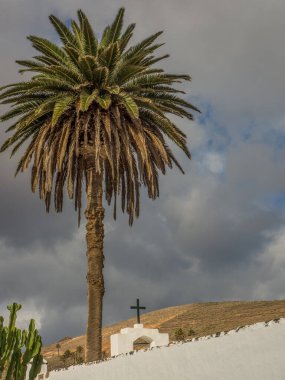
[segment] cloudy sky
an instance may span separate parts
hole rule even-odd
[[[25,36],[35,34],[56,40],[56,36],[47,18],[52,13],[68,22],[80,7],[88,14],[96,32],[100,34],[104,26],[112,21],[119,7],[126,6],[126,23],[136,22],[137,26],[134,41],[142,39],[159,30],[165,30],[160,40],[167,43],[161,50],[172,55],[161,67],[170,72],[190,74],[194,80],[185,87],[188,99],[202,110],[202,115],[192,123],[180,119],[176,122],[187,133],[193,158],[190,162],[179,151],[175,150],[186,172],[184,176],[174,169],[161,179],[161,197],[154,202],[143,195],[141,216],[130,230],[126,215],[120,215],[116,223],[112,221],[111,210],[107,210],[105,250],[106,260],[105,273],[107,290],[105,299],[104,320],[106,325],[132,316],[129,306],[139,297],[149,310],[187,303],[229,300],[268,300],[285,298],[285,76],[284,20],[285,14],[285,0],[151,0],[142,1],[88,0],[0,0],[0,85],[20,79],[14,60],[30,58],[34,53]],[[53,342],[65,336],[76,336],[84,333],[86,318],[86,263],[84,233],[84,222],[78,230],[76,216],[70,202],[66,200],[64,214],[45,213],[44,206],[30,190],[28,172],[15,179],[13,175],[17,160],[4,153],[0,160],[0,314],[6,315],[6,304],[16,301],[23,304],[23,309],[19,315],[21,325],[25,326],[30,318],[35,318],[45,343]],[[0,140],[4,139],[4,130],[7,125],[1,125]]]

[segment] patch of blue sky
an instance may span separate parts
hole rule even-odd
[[[202,126],[205,131],[207,136],[207,140],[206,144],[205,149],[213,151],[220,153],[225,153],[231,144],[232,143],[232,139],[230,135],[229,131],[227,127],[220,124],[217,120],[215,116],[214,111],[210,103],[203,103],[201,109],[202,113],[196,118],[198,124]]]
[[[264,198],[260,200],[263,206],[267,208],[268,209],[278,210],[282,210],[285,218],[285,192],[276,192],[274,193],[268,194],[267,196],[263,197]]]
[[[64,24],[69,28],[71,28],[71,23],[72,19],[68,18],[68,19],[63,20]]]
[[[252,139],[255,135],[256,131],[256,124],[254,121],[250,121],[252,122],[249,122],[245,125],[240,127],[240,137],[242,141],[248,141]]]
[[[284,149],[285,145],[285,133],[282,131],[273,129],[269,129],[263,134],[262,138],[262,142],[266,144],[267,145],[273,146],[276,149],[281,150],[279,149]]]
[[[197,148],[200,150],[200,154],[194,150],[193,154],[203,155],[206,150],[223,154],[226,154],[227,152],[232,146],[240,141],[249,142],[257,142],[272,147],[277,151],[283,150],[285,147],[285,132],[270,125],[266,125],[258,123],[254,120],[249,120],[245,123],[242,123],[238,128],[238,130],[233,131],[229,125],[223,125],[218,120],[218,116],[210,103],[204,102],[197,98],[195,104],[198,104],[202,112],[200,115],[196,116],[196,121],[205,131],[207,138],[204,146]]]
[[[285,145],[285,132],[279,129],[273,128],[275,126],[262,123],[257,123],[254,119],[245,125],[240,125],[240,137],[242,141],[250,141],[261,143],[275,148],[276,149],[284,149]]]
[[[207,124],[209,120],[213,119],[213,108],[211,104],[204,101],[200,98],[196,97],[192,97],[192,100],[193,104],[197,105],[201,112],[200,114],[196,115],[197,122],[201,125],[205,125]]]

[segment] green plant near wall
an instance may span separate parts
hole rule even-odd
[[[183,330],[181,329],[183,328],[179,328],[175,330],[174,335],[176,340],[181,341],[185,339],[185,334]]]
[[[35,329],[35,321],[31,318],[28,330],[22,330],[16,327],[17,312],[21,309],[21,305],[16,303],[6,306],[10,313],[9,326],[4,326],[4,318],[0,315],[0,380],[25,380],[29,362],[31,366],[29,373],[29,380],[34,380],[40,372],[43,361],[43,357],[41,354],[42,341],[37,329]]]
[[[63,353],[64,354],[60,356],[60,358],[63,362],[65,366],[67,362],[70,358],[72,358],[73,353],[68,349]]]

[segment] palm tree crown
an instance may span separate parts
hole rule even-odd
[[[165,173],[166,166],[171,168],[174,163],[182,170],[165,140],[165,135],[181,148],[190,159],[190,153],[186,145],[186,135],[165,115],[172,114],[193,119],[189,110],[200,111],[176,94],[183,92],[171,87],[174,83],[192,79],[187,75],[179,75],[169,74],[153,65],[169,55],[155,57],[153,53],[163,44],[154,43],[162,32],[158,32],[133,46],[127,47],[136,24],[131,24],[123,31],[123,21],[124,9],[121,8],[112,24],[106,27],[99,42],[85,14],[79,9],[78,14],[79,22],[71,21],[71,29],[53,15],[49,17],[63,44],[59,46],[46,39],[34,36],[27,37],[39,54],[31,60],[22,60],[16,62],[24,67],[20,72],[28,71],[35,73],[30,80],[12,84],[1,88],[0,98],[3,104],[12,104],[12,109],[1,117],[2,122],[18,116],[17,120],[7,129],[14,134],[3,143],[1,151],[13,146],[12,155],[28,140],[28,145],[19,162],[16,173],[26,170],[33,158],[31,182],[33,192],[38,186],[40,198],[44,199],[48,211],[50,207],[52,190],[54,194],[55,209],[62,212],[64,188],[66,184],[68,196],[75,201],[75,207],[80,216],[82,187],[83,181],[86,177],[86,159],[91,156],[95,161],[96,172],[103,174],[106,199],[109,205],[114,196],[114,217],[116,217],[116,199],[120,194],[122,210],[129,214],[129,221],[131,225],[134,217],[139,215],[139,192],[141,183],[147,187],[149,197],[154,199],[159,195],[158,172]]]

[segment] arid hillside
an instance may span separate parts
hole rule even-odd
[[[285,317],[285,300],[283,301],[259,301],[247,302],[243,301],[221,302],[198,303],[171,307],[143,314],[141,320],[145,327],[158,328],[162,332],[169,332],[171,340],[175,340],[175,330],[182,328],[186,338],[190,337],[199,337],[223,331],[227,331],[242,326]],[[55,344],[60,343],[59,355],[62,355],[66,350],[75,351],[78,346],[84,347],[84,335],[76,337],[64,338],[53,344],[43,347],[43,353],[48,362],[50,370],[57,368],[65,367],[63,363],[58,356],[58,350]],[[133,318],[128,320],[120,322],[110,326],[106,326],[103,330],[103,350],[108,357],[110,354],[110,335],[119,332],[121,328],[134,326],[132,325],[137,321]],[[71,364],[71,360],[67,363]]]

